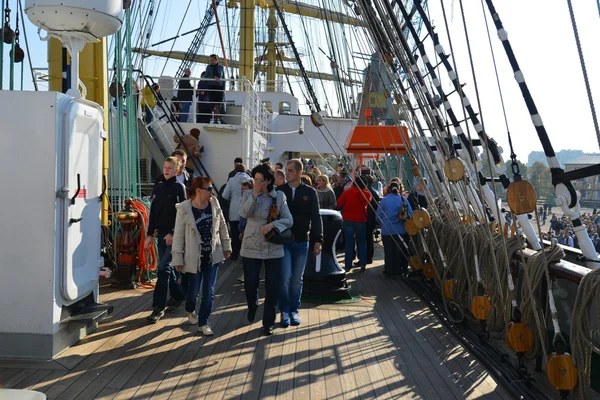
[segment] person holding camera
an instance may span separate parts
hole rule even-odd
[[[240,254],[243,258],[244,283],[248,309],[247,319],[250,323],[254,322],[255,317],[258,306],[258,294],[260,270],[264,262],[265,268],[265,287],[266,291],[263,318],[263,333],[269,335],[273,334],[277,311],[279,287],[281,283],[281,273],[283,266],[284,248],[283,244],[278,244],[268,241],[265,235],[273,235],[277,233],[282,233],[292,227],[293,219],[287,204],[285,194],[274,189],[274,170],[267,164],[260,164],[251,171],[254,182],[253,189],[245,192],[241,202],[240,211],[240,217],[247,219]]]

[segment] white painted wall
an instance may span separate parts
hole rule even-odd
[[[310,116],[304,115],[300,116],[296,115],[282,115],[274,114],[272,129],[273,132],[284,132],[298,130],[300,124],[300,120],[304,119],[304,135],[297,134],[281,135],[273,134],[269,145],[274,151],[269,153],[272,160],[279,160],[283,161],[287,157],[282,157],[285,153],[290,151],[303,153],[316,154],[313,146],[317,149],[319,153],[326,155],[346,153],[344,147],[344,142],[354,126],[356,125],[356,120],[340,118],[324,118],[325,125],[319,130],[311,121]]]
[[[18,92],[0,91],[0,120],[2,124],[2,141],[0,147],[0,155],[5,169],[0,176],[0,186],[4,189],[0,201],[0,333],[26,333],[53,334],[53,317],[60,308],[55,293],[58,288],[58,281],[55,277],[55,234],[57,130],[56,111],[57,94],[53,92]]]

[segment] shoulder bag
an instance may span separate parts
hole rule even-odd
[[[411,217],[410,216],[407,204],[407,200],[403,198],[402,199],[401,201],[402,203],[400,207],[398,215],[398,219],[401,221],[404,221]]]
[[[290,228],[286,229],[281,232],[274,227],[273,229],[264,236],[266,241],[273,244],[277,244],[281,245],[293,242],[294,240],[294,236]],[[277,205],[277,197],[272,199],[272,203],[270,208],[269,215],[267,223],[271,223],[279,218],[279,213]]]

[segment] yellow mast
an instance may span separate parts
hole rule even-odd
[[[96,103],[103,107],[104,113],[104,129],[107,130],[108,112],[108,95],[107,82],[108,78],[106,65],[107,61],[106,56],[106,42],[103,37],[99,42],[86,44],[79,57],[79,66],[80,78],[87,90],[87,99]],[[49,90],[54,91],[63,92],[63,64],[71,60],[63,60],[64,55],[62,43],[58,40],[53,38],[49,40],[48,47],[48,72]],[[102,172],[104,182],[108,183],[109,150],[107,137],[103,143]],[[107,196],[103,196],[102,201],[102,217],[101,221],[102,225],[108,225],[108,203]]]
[[[255,0],[241,0],[240,25],[240,59],[239,70],[240,78],[244,77],[252,83],[254,82],[254,22]]]
[[[182,51],[163,51],[149,50],[137,48],[132,48],[132,52],[161,57],[167,57],[180,60],[186,59],[186,52]],[[309,71],[305,71],[309,78],[332,81],[337,79],[333,74]],[[291,76],[301,76],[302,72],[298,69],[286,68],[285,69],[280,66],[277,66],[275,71],[279,74],[284,74],[286,73]],[[209,56],[196,54],[191,57],[191,62],[206,64],[209,62]],[[362,84],[362,81],[358,80],[352,80],[345,78],[339,78],[340,81],[345,84]],[[236,60],[228,60],[230,68],[240,68],[240,63]],[[266,65],[259,65],[259,71],[266,71]],[[286,61],[290,60],[292,59],[281,57]]]
[[[268,33],[268,39],[266,55],[267,67],[267,86],[266,88],[267,92],[275,92],[276,70],[276,65],[277,61],[276,56],[276,48],[275,44],[276,36],[277,20],[275,10],[272,6],[269,10],[269,16],[267,21]]]
[[[275,33],[277,26],[277,21],[272,0],[239,0],[241,8],[240,15],[240,54],[239,67],[240,77],[245,77],[253,83],[254,81],[254,31],[255,27],[254,22],[255,7],[258,5],[263,8],[270,7],[269,18],[267,23],[269,36],[267,47],[266,57],[268,66],[267,71],[267,91],[274,91],[276,76],[277,50],[275,44]],[[326,11],[318,6],[289,0],[278,0],[278,4],[283,8],[286,13],[293,14],[319,19],[326,19],[330,22],[341,23],[354,26],[366,26],[364,21],[356,18],[350,17],[342,13],[333,11]],[[232,8],[236,6],[236,0],[232,0],[227,3],[227,7]]]

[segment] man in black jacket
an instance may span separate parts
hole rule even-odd
[[[181,111],[180,122],[188,122],[189,115],[194,95],[194,89],[190,81],[191,71],[189,68],[185,69],[183,77],[179,81],[178,85],[177,98],[180,103]]]
[[[157,281],[155,287],[153,299],[153,313],[146,319],[152,323],[156,323],[164,314],[165,307],[168,306],[167,311],[171,312],[176,311],[183,302],[185,297],[182,289],[178,282],[178,277],[170,263],[172,258],[171,251],[176,215],[176,204],[186,200],[186,192],[185,187],[182,183],[177,181],[177,170],[181,167],[178,158],[170,157],[165,160],[163,168],[163,177],[155,185],[152,192],[152,198],[145,247],[151,247],[154,243],[154,234],[157,233],[159,260],[157,271]],[[171,298],[167,304],[167,296],[169,290]]]
[[[237,172],[236,173],[235,167],[238,165],[243,163],[243,161],[241,157],[236,157],[234,160],[234,168],[228,175],[228,180],[234,176],[235,176]]]
[[[281,326],[286,328],[290,324],[299,325],[301,321],[298,312],[303,283],[302,281],[310,244],[312,244],[315,256],[320,254],[323,241],[323,230],[319,207],[319,203],[316,191],[311,187],[301,182],[303,163],[298,159],[291,159],[286,166],[286,183],[276,189],[286,194],[288,206],[294,221],[292,232],[295,238],[292,243],[284,245],[284,256],[282,276],[282,283],[280,291],[279,302],[281,313]]]

